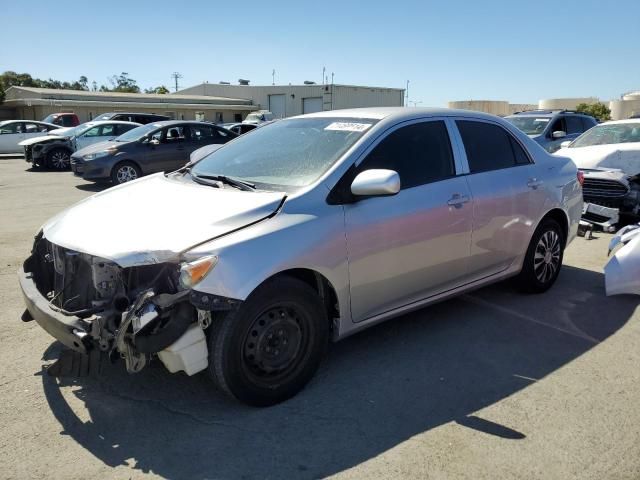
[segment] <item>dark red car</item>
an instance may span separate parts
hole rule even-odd
[[[62,127],[71,127],[79,125],[80,123],[78,116],[74,113],[53,113],[44,118],[42,121],[48,123],[59,125]]]

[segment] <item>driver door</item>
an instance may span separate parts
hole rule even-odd
[[[444,120],[417,121],[397,127],[378,142],[357,167],[356,173],[371,169],[391,169],[400,175],[401,191],[393,196],[361,198],[344,206],[347,249],[348,253],[352,318],[355,323],[421,300],[461,285],[467,275],[471,241],[472,211],[472,198],[465,177],[456,175],[454,157],[447,126]]]
[[[169,172],[177,169],[184,165],[188,160],[189,152],[187,148],[189,135],[188,125],[173,125],[162,129],[155,132],[151,137],[145,157],[147,169],[147,173],[160,172]]]

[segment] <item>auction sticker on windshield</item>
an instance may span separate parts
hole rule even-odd
[[[358,132],[363,132],[367,130],[372,124],[362,123],[340,122],[333,122],[323,129],[326,130],[341,131]]]

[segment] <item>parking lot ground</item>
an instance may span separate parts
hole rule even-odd
[[[29,251],[34,235],[45,219],[99,189],[65,172],[28,171],[23,160],[0,159],[0,420],[0,477],[5,478],[266,478],[281,479],[334,477],[345,479],[376,478],[569,479],[640,479],[640,313],[638,296],[605,297],[602,269],[610,236],[600,233],[595,240],[576,239],[566,252],[565,265],[556,285],[546,295],[522,296],[507,281],[393,320],[333,345],[318,375],[301,394],[285,403],[266,409],[249,408],[224,399],[210,384],[205,375],[170,374],[156,362],[134,377],[125,373],[123,365],[102,363],[100,372],[81,377],[52,377],[45,370],[60,355],[61,347],[36,324],[19,321],[23,308],[15,272]]]

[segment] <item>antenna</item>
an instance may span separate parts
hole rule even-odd
[[[406,86],[405,99],[406,103],[405,106],[409,106],[409,85],[410,81],[408,79],[406,82]]]
[[[325,84],[325,74],[326,68],[327,67],[323,66],[322,71],[322,83]]]
[[[171,76],[173,79],[174,77],[175,85],[175,92],[177,92],[179,88],[178,81],[179,78],[182,78],[182,75],[178,72],[173,72]]]

